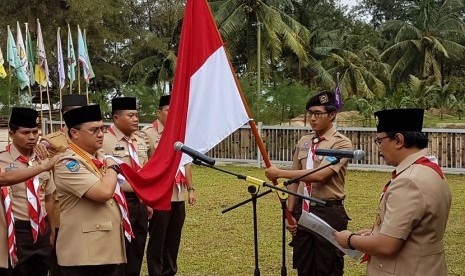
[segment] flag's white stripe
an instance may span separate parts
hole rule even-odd
[[[205,153],[232,133],[250,120],[248,116],[243,103],[226,55],[224,48],[222,46],[210,56],[197,72],[191,77],[185,143],[186,145],[199,151]],[[191,160],[188,156],[184,154],[180,164],[186,164]]]

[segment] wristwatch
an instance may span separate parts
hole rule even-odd
[[[121,170],[119,166],[115,164],[113,164],[109,166],[108,165],[107,169],[113,169],[117,174],[121,174]]]

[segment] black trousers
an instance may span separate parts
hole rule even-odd
[[[146,206],[139,200],[135,193],[129,193],[125,192],[125,194],[128,206],[130,223],[135,237],[129,242],[125,238],[126,246],[126,250],[127,262],[124,266],[124,276],[139,276],[144,255],[146,241],[147,237],[148,225],[148,215]]]
[[[68,276],[89,276],[93,275],[98,276],[122,276],[124,275],[120,265],[114,264],[110,264],[108,265],[104,265],[82,266],[59,266],[60,274]]]
[[[17,220],[15,223],[15,234],[17,249],[18,263],[14,269],[12,275],[15,276],[48,276],[51,249],[50,244],[50,230],[47,223],[46,233],[39,235],[36,242],[34,244],[31,232],[30,222]]]
[[[0,276],[11,276],[12,274],[12,269],[10,268],[8,269],[4,268],[0,268]]]
[[[154,210],[153,216],[150,222],[149,229],[150,238],[149,238],[147,250],[147,264],[149,276],[169,276],[177,274],[177,259],[181,237],[181,233],[185,218],[185,204],[183,200],[182,202],[171,202],[171,211],[162,211]]]
[[[292,246],[293,244],[293,265],[297,270],[299,276],[342,276],[344,269],[343,253],[328,241],[319,235],[299,225],[296,236],[293,237]],[[325,221],[335,229],[339,231],[348,229],[347,228],[349,218],[343,206],[339,206],[323,207],[311,207],[310,211]]]
[[[56,232],[54,246],[51,251],[50,262],[50,269],[49,267],[50,272],[50,276],[61,276],[60,271],[58,268],[57,256],[56,251],[56,245],[59,229],[60,228],[55,228],[55,234]]]

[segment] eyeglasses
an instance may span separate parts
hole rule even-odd
[[[375,136],[374,141],[376,144],[377,145],[379,146],[381,143],[383,139],[388,138],[389,138],[389,136],[386,136],[382,137],[376,137]]]
[[[309,118],[310,117],[315,116],[315,118],[321,118],[323,114],[326,114],[330,112],[311,111],[308,111]]]
[[[86,131],[87,131],[91,134],[93,135],[97,135],[100,133],[98,132],[106,133],[108,131],[108,127],[104,125],[105,126],[98,127],[94,127],[89,129],[84,130]],[[77,129],[79,130],[83,130],[85,129]]]

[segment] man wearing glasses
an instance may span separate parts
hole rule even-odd
[[[350,140],[335,129],[333,123],[338,112],[334,93],[325,91],[310,98],[306,106],[310,120],[312,131],[309,135],[302,137],[297,144],[294,154],[291,170],[283,170],[273,166],[266,169],[265,174],[268,179],[273,180],[280,178],[285,178],[289,179],[301,176],[312,170],[331,163],[332,157],[317,156],[314,151],[318,148],[325,149],[352,150],[352,145]],[[294,192],[326,201],[326,207],[316,206],[306,200],[301,200],[290,195],[287,204],[297,222],[303,212],[310,212],[318,216],[338,231],[347,229],[348,217],[342,204],[345,197],[344,188],[345,177],[348,160],[344,158],[338,163],[302,178],[301,182],[289,185],[288,189]],[[343,275],[343,253],[322,237],[301,226],[295,224],[286,226],[293,236],[292,246],[294,250],[293,259],[293,265],[297,270],[299,275]]]
[[[427,155],[428,138],[422,131],[424,109],[390,109],[376,112],[377,134],[375,141],[379,148],[379,153],[388,165],[396,166],[391,178],[385,185],[381,194],[376,220],[372,228],[352,233],[346,230],[335,234],[336,239],[341,246],[365,252],[365,258],[368,262],[367,275],[447,275],[445,260],[444,235],[451,203],[451,193],[445,177],[434,156]]]
[[[57,255],[59,268],[62,275],[119,275],[118,265],[126,262],[124,239],[125,228],[122,222],[122,214],[127,208],[121,200],[121,191],[117,185],[117,176],[119,168],[112,159],[104,160],[104,156],[100,151],[106,129],[102,121],[100,107],[96,105],[91,105],[70,110],[63,115],[68,131],[70,143],[64,157],[56,163],[54,177],[61,209],[60,230],[57,241]]]

